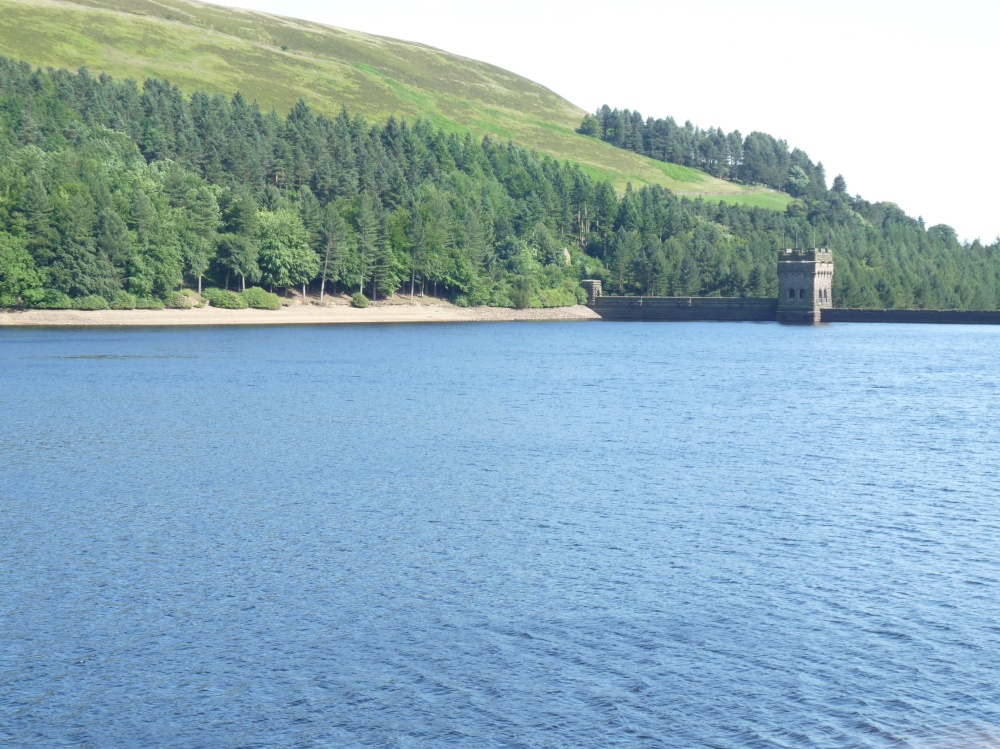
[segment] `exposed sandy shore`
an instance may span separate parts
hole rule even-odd
[[[274,311],[260,310],[227,310],[210,307],[176,310],[83,311],[61,310],[0,311],[0,327],[51,327],[162,326],[336,324],[363,324],[400,323],[577,320],[601,319],[596,313],[584,306],[545,309],[463,308],[448,304],[397,304],[358,309],[345,305],[318,306],[314,305],[294,305]]]

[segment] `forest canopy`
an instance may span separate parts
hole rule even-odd
[[[755,131],[744,137],[738,130],[729,133],[717,128],[702,129],[687,121],[680,127],[672,117],[644,119],[638,111],[612,109],[605,105],[594,114],[586,116],[578,129],[582,134],[594,136],[625,150],[630,150],[660,161],[697,168],[717,177],[746,184],[756,184],[787,192],[796,197],[821,197],[827,190],[825,170],[822,163],[814,163],[802,149],[789,149],[787,142],[769,134]],[[841,175],[834,182],[835,189],[846,193],[846,184]]]
[[[81,71],[41,69],[0,57],[0,306],[156,305],[182,289],[265,287],[280,291],[360,294],[376,299],[398,292],[443,295],[463,305],[558,306],[580,300],[580,278],[601,278],[611,294],[774,296],[776,290],[775,252],[783,246],[828,245],[836,252],[835,303],[850,307],[997,308],[1000,264],[998,245],[960,244],[949,226],[926,227],[890,203],[871,204],[848,196],[842,178],[827,190],[818,164],[790,158],[787,179],[798,178],[798,164],[808,180],[786,212],[680,198],[657,186],[619,192],[608,182],[593,180],[579,165],[559,161],[507,142],[444,131],[423,120],[370,123],[344,110],[330,119],[300,100],[287,115],[264,111],[238,94],[184,93],[164,80],[122,81]]]

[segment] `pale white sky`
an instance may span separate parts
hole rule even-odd
[[[589,112],[605,104],[706,127],[765,131],[802,149],[825,165],[829,183],[842,172],[851,192],[872,201],[894,201],[912,216],[923,216],[928,225],[950,223],[962,238],[991,242],[1000,235],[1000,143],[995,135],[1000,113],[1000,0],[885,0],[817,2],[798,0],[682,0],[515,0],[501,4],[466,0],[378,0],[368,3],[333,0],[213,0],[219,4],[249,8],[423,43],[512,70],[548,87]]]

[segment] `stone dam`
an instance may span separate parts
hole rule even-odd
[[[582,283],[588,294],[588,306],[604,319],[624,321],[727,321],[772,322],[803,325],[838,322],[888,323],[987,324],[1000,324],[1000,311],[844,309],[834,307],[832,295],[834,269],[832,252],[827,249],[800,250],[786,249],[778,253],[779,294],[777,298],[618,296],[604,296],[601,281],[585,279]]]

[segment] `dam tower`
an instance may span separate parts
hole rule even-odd
[[[810,250],[784,249],[778,254],[778,271],[779,289],[777,319],[778,323],[795,324],[814,324],[821,321],[821,309],[832,308],[832,285],[834,269],[832,251],[828,249],[814,249]]]

